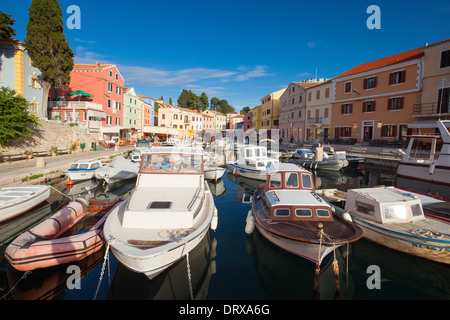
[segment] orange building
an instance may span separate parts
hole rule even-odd
[[[331,136],[335,139],[350,139],[354,142],[366,142],[372,144],[401,143],[406,140],[407,124],[417,120],[413,116],[413,109],[420,101],[420,85],[422,69],[422,57],[424,53],[422,47],[359,65],[347,71],[333,79],[332,129]]]

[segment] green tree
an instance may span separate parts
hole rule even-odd
[[[169,104],[172,105],[172,98],[169,98]]]
[[[35,132],[32,128],[33,125],[39,125],[37,117],[29,113],[28,108],[29,104],[27,100],[20,95],[16,95],[16,91],[5,87],[0,87],[0,145],[3,146],[7,145],[11,141],[20,138],[28,137]]]
[[[213,97],[211,100],[211,102],[210,109],[213,110],[219,105],[219,101],[220,101],[217,97]]]
[[[14,25],[15,21],[10,15],[0,11],[0,39],[7,39],[11,37],[16,34],[15,30],[12,26]]]
[[[179,107],[182,107],[187,108],[188,104],[189,96],[189,92],[185,89],[183,89],[177,101]]]
[[[240,114],[244,114],[243,115],[248,113],[252,111],[251,110],[249,106],[245,106],[245,108],[244,106],[240,112]]]
[[[70,82],[70,73],[73,67],[74,59],[73,61],[74,54],[69,44],[66,40],[64,32],[63,14],[60,6],[58,0],[33,0],[29,9],[29,20],[26,27],[27,31],[25,40],[25,44],[32,53],[32,65],[41,71],[43,79],[43,95],[42,110],[47,110],[48,93],[52,85],[57,85],[63,88],[67,86]]]
[[[200,111],[204,111],[209,108],[209,99],[205,92],[202,92],[201,96],[200,97],[200,105],[199,105],[201,109]]]

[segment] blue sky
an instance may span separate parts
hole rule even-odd
[[[417,1],[391,0],[319,1],[287,0],[269,1],[261,0],[157,1],[131,0],[125,1],[111,0],[107,1],[59,0],[65,23],[70,16],[66,11],[70,5],[77,5],[81,11],[81,30],[65,28],[66,37],[75,53],[75,63],[115,63],[129,86],[134,87],[137,93],[157,98],[163,96],[167,104],[171,97],[175,104],[183,88],[199,94],[206,92],[209,98],[226,99],[238,111],[245,106],[255,107],[265,95],[288,86],[290,82],[316,77],[323,78],[332,78],[359,64],[442,40],[450,37],[450,2],[442,0]],[[16,1],[3,1],[0,10],[12,15],[15,20],[16,38],[22,41],[25,37],[31,0],[20,0],[21,5]],[[381,29],[369,30],[365,24],[370,15],[366,11],[370,5],[377,5],[381,11]]]

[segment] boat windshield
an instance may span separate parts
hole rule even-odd
[[[141,166],[140,169],[140,173],[153,173],[158,174],[165,173],[188,174],[203,174],[203,162],[201,154],[185,154],[171,153],[169,154],[157,153],[155,154],[146,154],[142,156]]]

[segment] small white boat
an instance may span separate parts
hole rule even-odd
[[[217,210],[214,204],[213,197],[204,176],[203,165],[203,149],[199,148],[154,147],[143,155],[135,190],[130,197],[109,213],[104,228],[104,235],[110,246],[113,253],[122,264],[133,271],[145,274],[150,280],[185,256],[200,243],[210,228],[215,229],[217,225]]]
[[[361,188],[348,190],[345,195],[345,212],[351,215],[354,222],[364,229],[364,237],[374,242],[392,249],[423,258],[445,264],[450,264],[450,234],[447,222],[424,216],[421,198],[409,192],[390,187],[378,187],[374,188]]]
[[[205,165],[204,170],[204,176],[206,180],[212,180],[216,181],[222,178],[226,170],[226,168],[214,165]]]
[[[324,146],[319,146],[313,150],[305,148],[296,149],[289,161],[289,162],[297,164],[309,169],[320,170],[339,171],[344,168],[348,166],[348,161],[346,158],[345,151],[335,152],[330,153],[324,152]]]
[[[437,120],[436,122],[430,123],[426,123],[408,124],[408,128],[417,128],[421,130],[439,129],[440,134],[420,134],[407,136],[410,140],[403,160],[398,163],[397,170],[397,176],[423,181],[450,186],[450,133],[447,127],[450,126],[450,120]],[[417,153],[418,149],[414,148],[415,142],[425,140],[431,140],[431,147],[426,158],[421,154]],[[442,147],[436,160],[438,140],[442,139]]]
[[[68,170],[62,171],[70,180],[75,182],[80,181],[89,180],[95,177],[95,171],[100,168],[101,168],[103,164],[100,160],[92,159],[81,159],[83,160],[78,160],[70,164]]]
[[[31,185],[27,186],[4,187],[0,189],[0,222],[7,220],[24,213],[48,199],[50,197],[51,187],[46,185]]]
[[[104,180],[106,183],[111,184],[119,182],[123,180],[131,179],[136,177],[138,173],[139,167],[139,163],[133,162],[130,160],[128,160],[121,156],[115,156],[111,162],[95,171],[95,178],[99,180]]]
[[[247,215],[246,233],[251,234],[255,226],[266,239],[283,249],[320,266],[323,259],[330,253],[339,247],[356,241],[362,237],[363,233],[361,228],[344,218],[339,214],[335,214],[333,207],[320,198],[315,192],[312,174],[308,171],[294,164],[281,163],[278,168],[270,167],[266,185],[257,187],[252,200],[252,208]]]
[[[267,148],[263,146],[243,145],[237,147],[237,161],[228,161],[227,166],[232,172],[232,173],[236,175],[258,180],[266,180],[268,172],[267,171],[267,166],[270,164],[277,165],[279,162],[279,160],[275,158],[271,158],[267,156]]]

